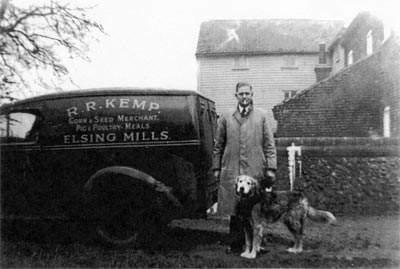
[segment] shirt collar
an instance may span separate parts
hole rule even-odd
[[[238,106],[238,110],[241,115],[246,115],[251,111],[252,107],[251,103],[250,105],[246,106],[247,107],[243,107],[239,105]]]

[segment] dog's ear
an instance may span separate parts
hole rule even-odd
[[[237,185],[239,181],[240,176],[237,176],[235,179],[235,184]]]
[[[257,179],[253,178],[251,178],[252,192],[257,194],[259,190],[259,184]]]
[[[257,179],[253,178],[252,179],[252,184],[254,189],[257,190],[259,189],[259,184]]]

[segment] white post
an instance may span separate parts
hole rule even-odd
[[[294,142],[293,144],[289,147],[287,147],[288,155],[288,162],[290,186],[290,190],[292,191],[293,190],[294,182],[296,175],[296,154],[297,152],[298,156],[301,156],[301,146],[295,146]],[[299,159],[300,174],[301,176],[301,162]]]

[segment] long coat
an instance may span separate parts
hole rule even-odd
[[[219,120],[213,157],[213,170],[221,170],[218,197],[218,208],[217,213],[223,217],[235,215],[235,207],[237,200],[235,190],[235,178],[239,175],[249,175],[259,180],[263,178],[266,169],[276,169],[276,150],[273,135],[270,128],[267,112],[261,109],[254,108],[250,110],[247,116],[242,116],[237,109],[226,114]]]

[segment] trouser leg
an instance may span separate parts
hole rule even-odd
[[[242,251],[243,246],[245,242],[243,225],[241,221],[238,217],[234,216],[231,216],[230,221],[230,227],[229,231],[230,239],[229,244],[232,251],[238,251],[238,252]]]

